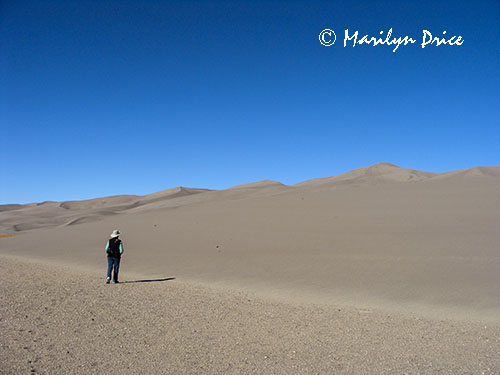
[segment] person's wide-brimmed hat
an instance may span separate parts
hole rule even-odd
[[[111,234],[110,236],[113,238],[118,237],[120,234],[119,230],[114,230]]]

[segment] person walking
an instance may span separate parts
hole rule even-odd
[[[114,230],[111,234],[105,248],[107,255],[108,263],[106,283],[109,284],[111,280],[112,270],[113,272],[113,283],[119,283],[118,278],[119,268],[121,257],[123,253],[123,244],[120,238],[119,239],[120,233],[118,230]]]

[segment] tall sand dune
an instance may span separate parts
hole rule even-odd
[[[500,321],[500,167],[482,167],[438,174],[402,168],[385,162],[333,177],[311,180],[289,187],[270,180],[217,191],[198,189],[176,188],[142,197],[124,196],[76,202],[52,202],[42,205],[31,204],[7,210],[0,208],[0,229],[5,233],[18,231],[18,236],[0,239],[0,253],[46,261],[70,264],[105,271],[104,246],[111,230],[119,228],[126,246],[122,269],[147,278],[170,276],[220,287],[247,290],[275,298],[334,305],[346,305],[443,318]]]

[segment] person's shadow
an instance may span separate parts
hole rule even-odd
[[[172,277],[168,278],[162,278],[152,279],[134,280],[120,282],[123,283],[141,283],[156,282],[160,282],[174,280],[176,279]]]

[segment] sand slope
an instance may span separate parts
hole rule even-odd
[[[110,232],[117,227],[122,231],[126,252],[122,266],[146,277],[161,277],[167,274],[183,280],[196,281],[222,287],[250,291],[275,298],[396,311],[421,316],[500,322],[500,167],[481,167],[439,174],[417,171],[382,163],[333,177],[307,181],[290,187],[273,181],[244,185],[220,191],[178,188],[144,197],[124,196],[77,202],[51,202],[0,209],[0,224],[3,232],[19,232],[18,236],[0,239],[0,253],[9,254],[100,269],[104,267],[104,245]]]

